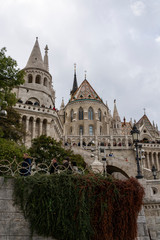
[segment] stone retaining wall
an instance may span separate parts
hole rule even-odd
[[[17,206],[13,204],[13,179],[8,179],[6,180],[2,177],[0,177],[0,240],[31,240],[29,226],[28,222],[24,219],[23,213],[21,211]],[[138,220],[138,230],[139,234],[138,240],[149,240],[144,213],[143,210],[140,213]],[[54,239],[41,237],[34,235],[32,238],[32,240],[52,240]]]

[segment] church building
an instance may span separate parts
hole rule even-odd
[[[114,100],[114,105],[113,114],[112,116],[108,105],[103,102],[101,98],[92,87],[86,77],[86,76],[78,88],[76,72],[76,64],[74,68],[73,85],[68,103],[64,106],[64,99],[59,110],[55,109],[55,91],[53,88],[53,83],[51,74],[49,72],[48,47],[46,44],[43,60],[37,37],[26,66],[24,67],[25,73],[25,80],[24,84],[14,89],[18,101],[14,108],[21,114],[21,119],[26,133],[24,137],[24,142],[27,147],[31,146],[31,140],[43,134],[54,138],[63,142],[65,146],[76,147],[87,151],[91,148],[94,148],[99,151],[99,159],[107,156],[111,152],[124,153],[124,159],[127,159],[129,155],[128,151],[133,148],[132,141],[132,137],[130,133],[132,129],[133,125],[132,121],[126,122],[125,117],[122,122],[117,109],[116,100]],[[144,112],[144,116],[136,123],[136,125],[140,132],[140,139],[144,152],[144,157],[142,161],[143,168],[147,169],[151,169],[154,164],[159,171],[160,169],[160,153],[159,148],[160,140],[160,136],[157,125],[151,123]],[[61,98],[63,96],[56,96]]]

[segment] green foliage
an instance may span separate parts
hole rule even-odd
[[[2,137],[8,139],[12,139],[15,141],[19,141],[17,140],[21,139],[22,134],[21,127],[19,123],[20,115],[16,113],[16,111],[12,108],[10,107],[12,106],[17,102],[16,95],[12,91],[13,88],[18,86],[24,82],[24,71],[20,71],[18,67],[17,66],[17,62],[9,56],[7,58],[6,54],[6,50],[7,49],[3,48],[0,51],[0,108],[4,110],[7,110],[8,115],[4,118],[5,117],[0,117],[0,137]],[[6,100],[7,104],[3,102]]]
[[[69,175],[62,173],[63,174],[41,175],[26,177],[20,177],[15,179],[14,190],[14,194],[15,204],[20,205],[25,217],[29,220],[31,231],[31,233],[35,232],[39,235],[46,237],[50,236],[59,240],[109,240],[114,240],[135,239],[137,234],[137,217],[141,207],[144,191],[138,182],[138,181],[132,178],[125,181],[121,181],[110,178],[105,178],[99,175]]]
[[[0,89],[4,89],[4,91],[10,91],[16,86],[20,86],[18,85],[23,84],[24,80],[23,79],[24,75],[24,71],[20,71],[17,67],[17,62],[9,56],[7,58],[6,54],[5,56],[6,48],[2,48],[0,51]]]
[[[7,110],[7,117],[0,117],[0,137],[10,140],[14,140],[15,142],[20,141],[24,133],[24,131],[20,122],[20,115],[14,108],[10,107],[8,107]]]
[[[0,138],[0,160],[4,160],[5,159],[11,162],[12,162],[15,156],[16,156],[16,158],[17,162],[18,162],[22,161],[23,157],[23,154],[26,150],[24,146],[21,146],[17,144],[13,141],[11,141],[4,139]]]
[[[30,149],[29,150],[31,156],[35,158],[37,164],[38,163],[45,163],[49,165],[51,161],[55,156],[60,164],[66,157],[69,157],[71,161],[76,161],[78,166],[80,166],[84,167],[85,165],[84,159],[83,159],[81,155],[76,155],[70,150],[66,150],[62,147],[62,143],[60,142],[58,142],[54,139],[50,137],[44,136],[46,135],[41,135],[41,136],[37,138],[32,140],[32,145]]]

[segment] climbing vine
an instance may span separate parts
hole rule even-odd
[[[84,175],[63,174],[44,175],[16,178],[14,186],[14,195],[15,203],[20,205],[23,211],[25,218],[29,220],[30,224],[31,233],[35,232],[39,235],[47,237],[51,236],[59,240],[125,240],[132,240],[136,238],[137,234],[137,219],[142,203],[144,192],[143,188],[136,179],[132,178],[125,181],[116,180],[110,177],[106,178],[99,175],[92,174]]]

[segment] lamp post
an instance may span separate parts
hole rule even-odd
[[[136,154],[137,170],[137,174],[136,178],[139,179],[143,178],[140,167],[140,161],[139,163],[140,159],[138,151],[138,148],[142,147],[140,146],[142,145],[138,145],[139,139],[139,133],[140,133],[135,124],[134,123],[133,129],[132,127],[131,133],[133,140],[134,145],[135,145],[136,150]]]
[[[104,157],[102,158],[103,164],[103,173],[106,178],[107,175],[107,170],[106,157]]]
[[[8,105],[6,101],[2,101],[0,98],[0,116],[6,117],[7,115],[7,111],[2,109],[3,105],[4,107]],[[2,92],[1,90],[0,93]]]
[[[153,164],[152,169],[152,173],[155,180],[157,175],[157,170]]]

